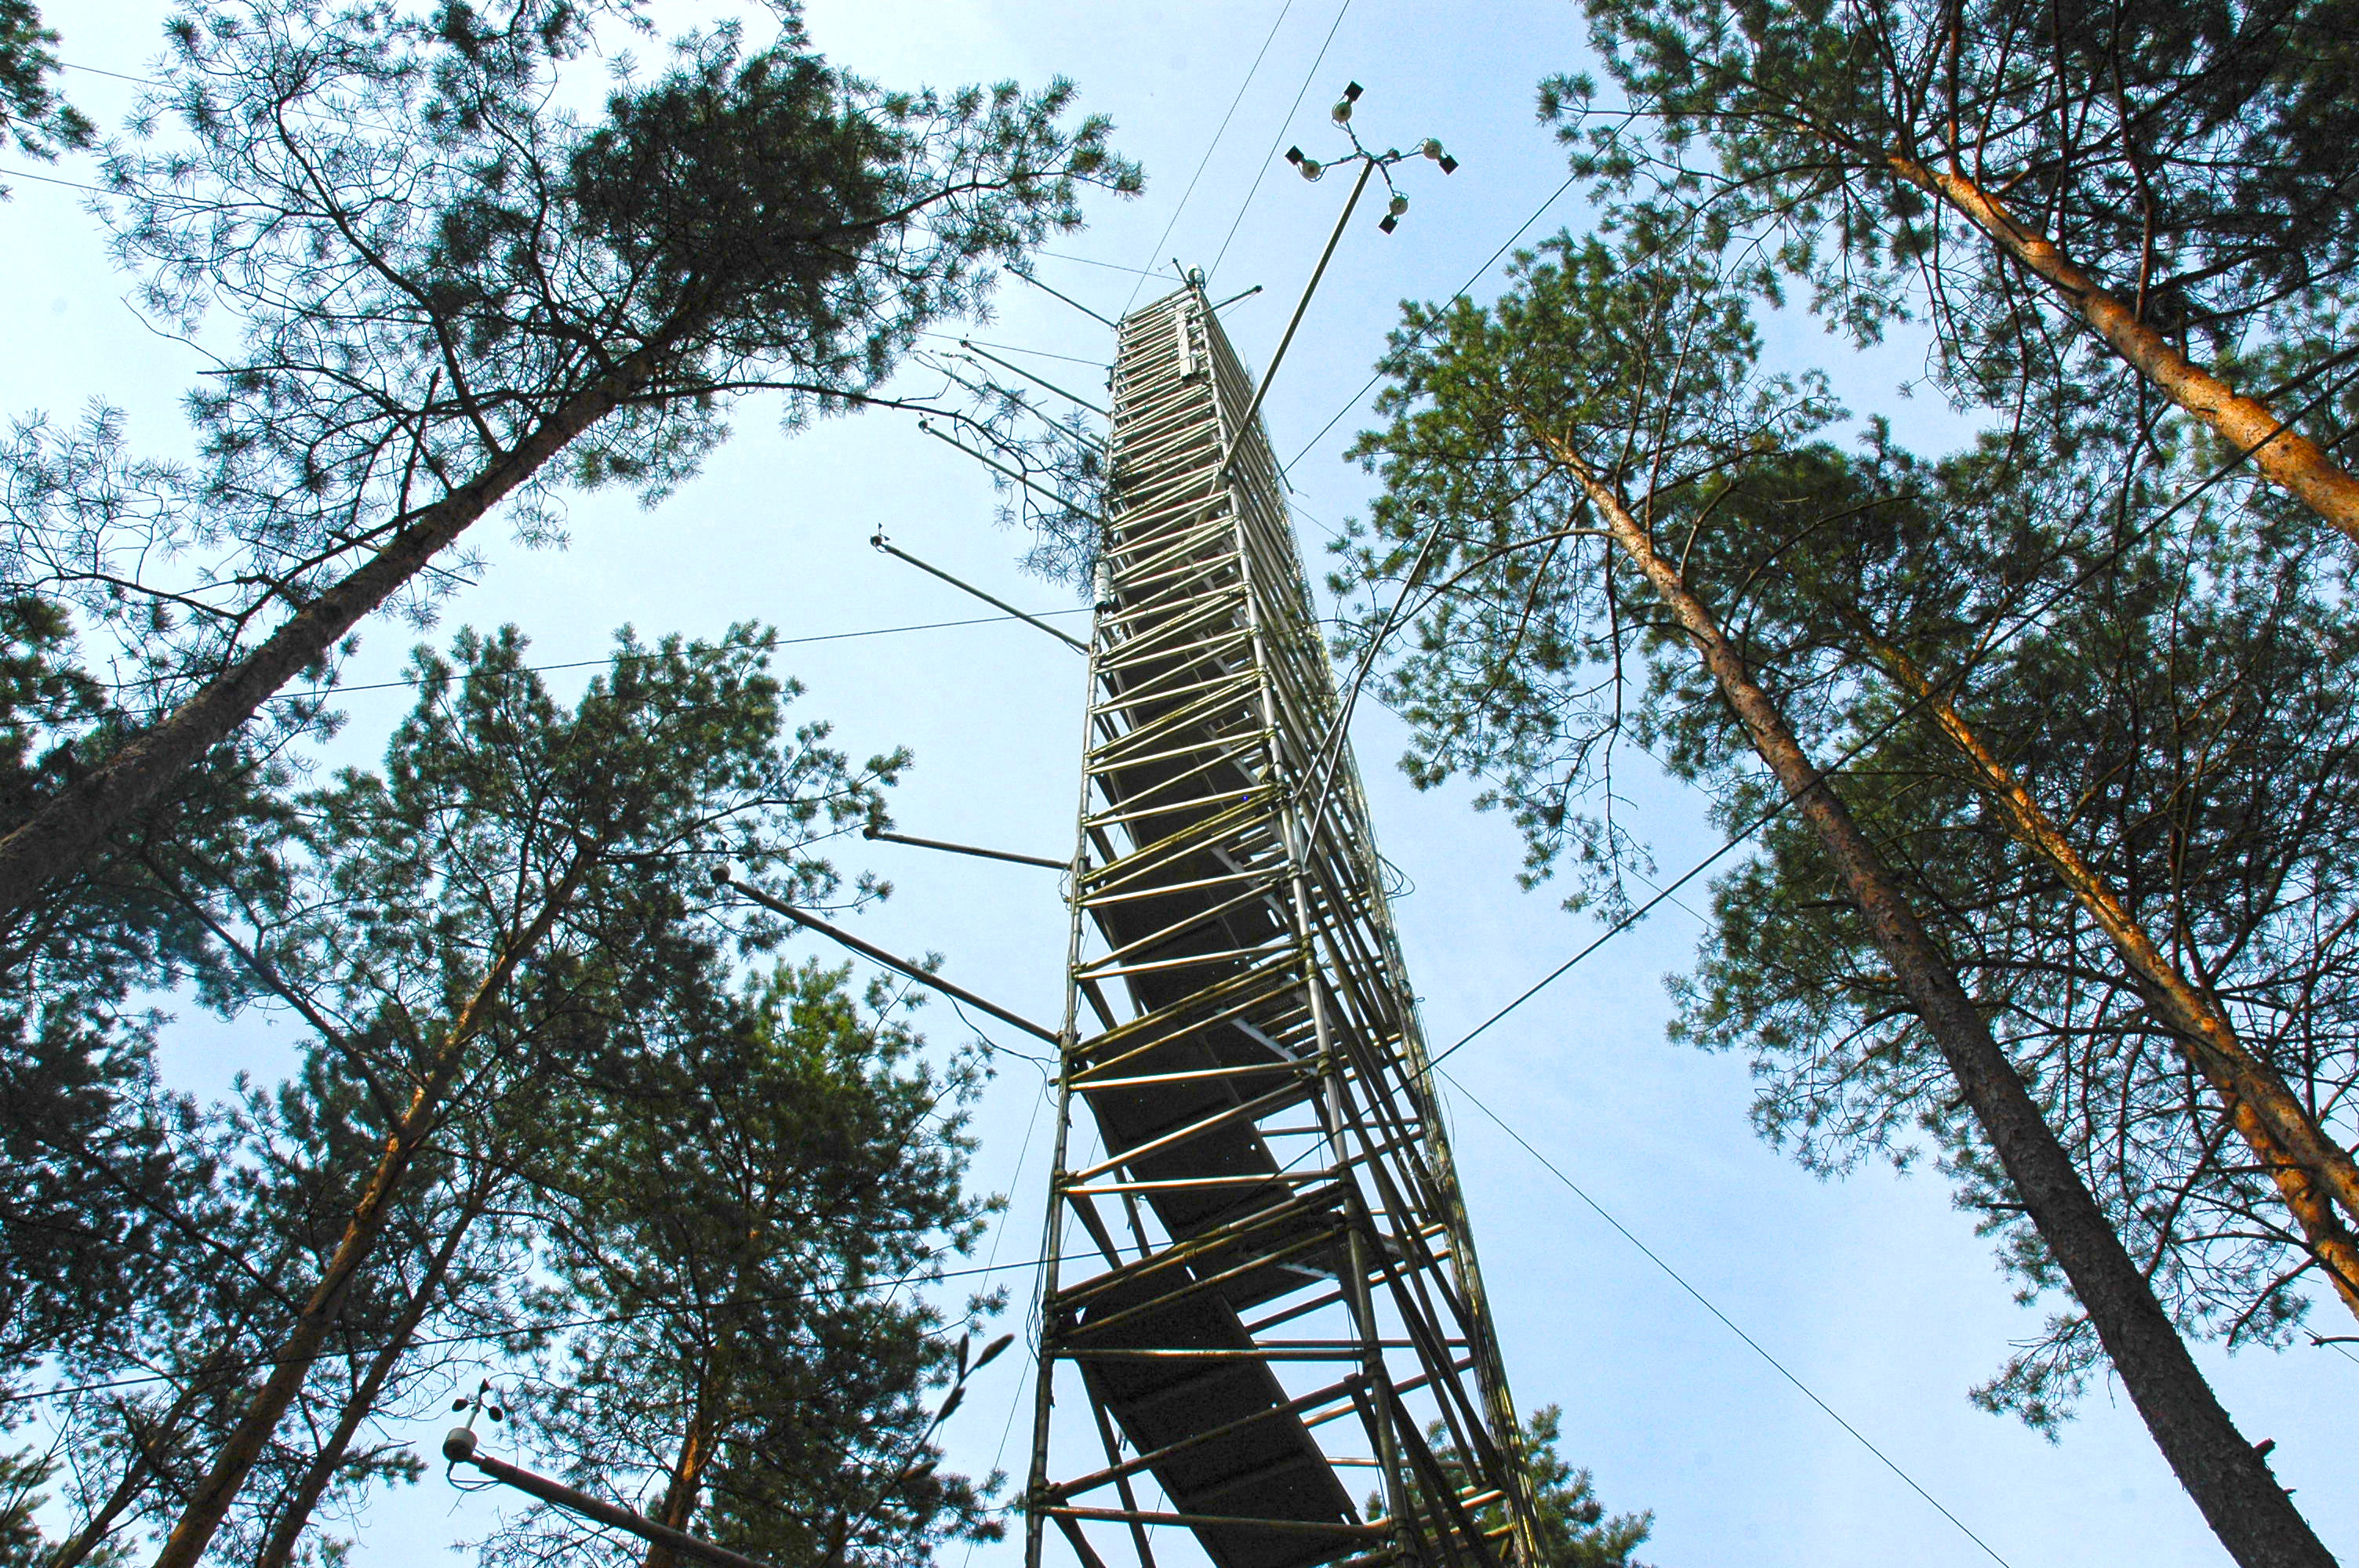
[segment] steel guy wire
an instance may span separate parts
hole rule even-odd
[[[786,647],[928,631],[1018,622],[1019,616],[999,615],[937,622],[911,624],[798,637],[773,637],[745,645],[768,652]],[[277,697],[328,697],[348,693],[406,688],[415,685],[408,681],[390,681],[317,687],[275,694]],[[513,673],[519,675],[603,666],[614,662],[613,656],[516,667]],[[1042,616],[1086,613],[1086,606],[1038,612]],[[637,656],[653,656],[658,650],[648,650]]]
[[[56,63],[65,69],[146,86],[160,86],[164,84],[142,76],[136,76],[60,59]]]
[[[1286,0],[1211,140],[1154,248],[1155,256],[1160,256],[1169,238],[1268,51],[1294,1]],[[1147,277],[1156,276],[1153,270],[1124,269],[1138,273],[1139,278],[1118,315],[1127,314]]]
[[[572,1328],[602,1326],[682,1314],[691,1309],[681,1305],[668,1305],[616,1314],[557,1320],[524,1326],[408,1341],[408,1349],[438,1348],[514,1339]],[[155,1373],[0,1395],[0,1407],[118,1389],[174,1381],[180,1374]],[[223,1365],[215,1370],[222,1374],[255,1371],[285,1365],[375,1354],[393,1346],[389,1344],[325,1347],[298,1357],[264,1357]],[[873,1283],[860,1287],[836,1286],[740,1298],[723,1304],[729,1307],[750,1307],[850,1294],[864,1294],[879,1288]],[[938,1273],[912,1271],[889,1281],[887,1288],[1032,1269],[1037,1265],[1029,1261],[944,1271]]]
[[[1016,1163],[1008,1180],[1011,1193],[1020,1186],[1023,1172],[1032,1148],[1041,1108],[1051,1097],[1051,1088],[1044,1074],[1044,1081],[1034,1099]],[[989,1474],[999,1473],[1015,1422],[1032,1392],[1028,1382],[1017,1381],[1009,1411],[993,1455]],[[995,1227],[986,1263],[995,1265],[997,1251],[1007,1232],[1004,1217],[1001,1225]],[[970,1538],[962,1566],[971,1562],[975,1542]],[[1027,1267],[1038,1268],[1044,1260],[1037,1260]],[[1017,1506],[1012,1498],[1007,1508]]]
[[[1454,1089],[1719,1322],[2002,1568],[2012,1568],[2008,1562],[1899,1465],[1661,1257],[1460,1081],[1444,1073]]]
[[[1031,254],[1102,268],[1135,274],[1142,277],[1158,276],[1158,271],[1153,269],[1144,270],[1087,257],[1041,248],[1035,250]]]
[[[1093,367],[1105,373],[1110,367],[1102,360],[1057,353],[1032,348],[995,342],[939,331],[923,330],[918,335],[962,344],[967,344],[1005,352],[1016,352]]]
[[[1216,273],[1271,165],[1277,161],[1278,146],[1286,139],[1287,132],[1353,2],[1343,0],[1322,43],[1263,159],[1257,164],[1252,183],[1212,265],[1205,270],[1208,282]]]

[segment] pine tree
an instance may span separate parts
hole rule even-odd
[[[621,85],[593,122],[562,110],[564,70],[595,42],[598,13],[562,0],[528,0],[494,24],[471,8],[360,0],[326,10],[246,0],[176,20],[162,85],[110,173],[116,248],[142,276],[141,303],[172,330],[237,341],[190,402],[202,451],[195,472],[131,459],[110,420],[77,438],[29,423],[5,454],[5,590],[71,603],[141,663],[140,727],[0,835],[0,913],[17,908],[253,719],[297,676],[331,666],[363,618],[391,601],[421,611],[439,579],[427,567],[503,503],[526,535],[555,541],[566,489],[621,482],[659,499],[725,437],[733,406],[758,391],[778,394],[788,427],[884,399],[883,384],[929,323],[982,308],[998,265],[1018,263],[1049,234],[1079,227],[1083,188],[1137,189],[1136,172],[1108,152],[1106,121],[1071,118],[1072,86],[888,92],[826,65],[787,5],[777,38],[751,48],[733,25],[690,36],[667,52],[659,75]]]
[[[0,0],[0,146],[12,146],[21,154],[51,161],[63,150],[90,146],[96,131],[90,121],[58,95],[49,81],[60,66],[50,48],[60,40],[56,30],[46,27],[31,0]],[[0,199],[8,192],[0,185]]]
[[[1521,1455],[1534,1508],[1535,1563],[1540,1568],[1647,1568],[1631,1556],[1651,1535],[1653,1513],[1608,1515],[1595,1494],[1590,1471],[1574,1469],[1557,1451],[1560,1436],[1560,1409],[1549,1405],[1531,1412],[1520,1435]],[[1462,1490],[1468,1480],[1465,1462],[1439,1422],[1427,1436],[1448,1483]],[[1478,1511],[1478,1521],[1485,1530],[1499,1530],[1506,1523],[1501,1509],[1495,1505]],[[1382,1498],[1371,1496],[1364,1509],[1371,1519],[1384,1515]]]
[[[1863,739],[1845,789],[1984,1007],[2104,1205],[2184,1329],[2241,1342],[2281,1340],[2308,1309],[2304,1280],[2359,1297],[2339,1144],[2358,1066],[2345,1009],[2350,800],[2359,780],[2344,700],[2355,646],[2341,602],[2337,547],[2293,522],[2267,523],[2200,508],[2163,532],[2108,484],[2119,449],[2049,451],[2032,472],[2000,442],[1937,465],[1919,462],[1880,440],[1856,457],[1820,448],[1712,498],[1723,524],[1690,557],[1709,580],[1748,580],[1744,618],[1751,656],[1793,690],[1819,730]],[[1684,996],[1683,1029],[1699,1043],[1745,1050],[1762,1075],[1761,1126],[1822,1170],[1875,1152],[1908,1160],[1927,1141],[1951,1162],[2033,1292],[2053,1281],[2053,1268],[1956,1117],[1880,961],[1854,924],[1813,893],[1826,868],[1806,838],[1773,822],[1762,858],[1723,880],[1718,930]],[[2070,1312],[1984,1396],[2050,1424],[2095,1357],[2086,1318]],[[1744,820],[1772,802],[1738,784],[1726,810]],[[1712,771],[1708,744],[1675,753],[1690,773]],[[1774,571],[1756,570],[1760,539],[1783,540]]]
[[[181,986],[217,987],[226,976],[202,933],[147,867],[165,848],[179,866],[262,868],[284,826],[269,806],[266,760],[225,755],[194,773],[114,836],[103,852],[0,925],[0,1390],[10,1392],[50,1371],[70,1381],[110,1376],[135,1322],[158,1303],[182,1298],[190,1261],[226,1250],[214,1227],[216,1165],[198,1108],[158,1087],[152,1060],[161,1021],[144,998]],[[102,685],[81,667],[70,622],[54,605],[22,598],[0,604],[0,809],[19,813],[61,786],[118,720]],[[27,1471],[54,1476],[61,1497],[82,1481],[83,1452],[73,1445],[25,1460]],[[99,1407],[86,1400],[66,1425],[84,1427]],[[14,1397],[0,1431],[16,1427]]]
[[[2359,124],[2359,15],[2346,0],[2272,0],[2261,5],[1981,0],[1869,5],[1811,0],[1731,7],[1703,0],[1591,0],[1592,32],[1619,94],[1605,103],[1577,76],[1543,84],[1543,113],[1561,116],[1579,166],[1614,188],[1687,211],[1705,234],[1745,234],[1764,257],[1764,282],[1781,275],[1805,282],[1819,307],[1866,336],[1914,310],[1935,327],[1946,385],[2006,416],[2062,417],[2102,401],[2126,427],[2149,428],[2173,408],[2345,536],[2359,538],[2359,481],[2339,443],[2355,408],[2344,362],[2359,251],[2348,143]]]
[[[2076,1296],[2167,1459],[2232,1553],[2247,1564],[2326,1563],[2327,1554],[2212,1394],[2157,1298],[1890,864],[1832,780],[1780,694],[1795,683],[1764,675],[1747,640],[1747,585],[1694,576],[1696,540],[1726,524],[1713,503],[1731,478],[1806,443],[1832,412],[1812,383],[1759,375],[1746,294],[1724,284],[1713,256],[1643,228],[1615,245],[1560,240],[1521,266],[1511,291],[1488,310],[1462,302],[1440,314],[1413,310],[1388,360],[1390,427],[1362,443],[1387,483],[1357,564],[1369,576],[1409,573],[1432,585],[1395,692],[1420,735],[1419,776],[1477,766],[1516,780],[1517,809],[1543,851],[1566,838],[1609,881],[1629,841],[1606,812],[1582,823],[1582,794],[1603,789],[1614,747],[1691,722],[1732,756],[1745,754],[1761,792],[1789,806],[1823,860],[1815,895],[1848,908],[1934,1049],[1960,1108]],[[1755,540],[1745,557],[1755,576],[1773,569],[1782,541]]]
[[[225,1521],[351,1314],[363,1322],[400,1315],[386,1252],[407,1204],[468,1181],[462,1155],[503,1148],[547,1086],[661,1034],[706,986],[716,952],[707,865],[722,852],[819,902],[838,879],[805,845],[867,815],[904,759],[880,756],[863,768],[826,746],[823,725],[781,733],[791,688],[767,675],[765,633],[745,626],[717,643],[620,642],[612,667],[567,709],[526,665],[520,635],[460,636],[452,661],[421,650],[413,671],[421,700],[393,738],[384,775],[349,772],[303,805],[307,860],[255,938],[234,946],[264,986],[293,1007],[337,1060],[334,1082],[363,1107],[324,1114],[375,1139],[365,1161],[327,1161],[340,1183],[321,1203],[309,1265],[280,1283],[293,1307],[281,1327],[252,1338],[250,1363],[266,1371],[207,1458],[159,1562],[193,1563]],[[776,936],[768,924],[733,923],[747,941]]]
[[[889,1016],[890,998],[874,990],[864,1010],[847,990],[845,970],[779,968],[752,996],[714,995],[706,1016],[685,1022],[669,1051],[634,1059],[577,1107],[586,1132],[557,1141],[567,1164],[536,1182],[548,1238],[544,1258],[565,1284],[548,1310],[587,1327],[556,1333],[532,1379],[509,1403],[513,1431],[527,1454],[558,1459],[571,1482],[765,1561],[845,1564],[923,1563],[942,1541],[998,1537],[973,1483],[935,1470],[925,1391],[946,1376],[953,1351],[935,1312],[910,1293],[977,1238],[981,1206],[960,1190],[969,1146],[961,1130],[977,1068],[955,1059],[941,1077],[916,1062],[919,1040]],[[667,1549],[609,1540],[569,1516],[536,1508],[484,1545],[487,1563],[525,1564],[570,1554],[668,1568]]]

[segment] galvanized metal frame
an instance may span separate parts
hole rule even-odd
[[[1516,1425],[1362,795],[1270,448],[1257,420],[1240,425],[1256,393],[1198,285],[1130,314],[1120,325],[1102,600],[1092,642],[1081,825],[1070,890],[1073,920],[1027,1514],[1027,1568],[1038,1568],[1051,1526],[1086,1568],[1194,1550],[1221,1568],[1418,1563],[1442,1568],[1537,1568]],[[1087,1406],[1088,1423],[1057,1422],[1059,1398]],[[1356,1475],[1380,1501],[1373,1518],[1343,1477]],[[1060,1460],[1077,1433],[1093,1440],[1088,1460]],[[1427,1434],[1440,1428],[1454,1473]]]

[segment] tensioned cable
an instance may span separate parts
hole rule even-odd
[[[65,69],[151,87],[165,85],[151,79],[79,64],[60,59],[55,63]]]
[[[1208,282],[1215,275],[1270,167],[1277,159],[1277,150],[1329,49],[1353,0],[1343,0],[1319,50],[1263,159],[1257,165],[1253,181],[1211,267],[1205,269]]]
[[[2256,452],[2299,419],[2314,412],[2343,389],[2332,382],[2308,406],[2252,447],[2241,450],[2197,481],[2137,530],[2124,538],[2017,621],[2016,627],[1990,643],[1978,658],[1995,651],[2129,550],[2153,535],[2169,518],[2243,467]],[[1619,934],[1632,927],[1686,884],[1745,841],[1800,797],[1790,792],[1759,815],[1712,853],[1488,1018],[1427,1062],[1428,1072],[1512,1012]],[[1929,693],[1900,707],[1818,776],[1829,782],[1930,697]]]
[[[1103,373],[1110,368],[1103,360],[1056,353],[1033,348],[985,341],[951,333],[922,330],[918,335],[1004,352],[1013,352],[1052,359],[1072,363],[1090,366]]]
[[[1444,308],[1462,298],[1499,260],[1578,180],[1578,174],[1569,177],[1536,208],[1525,221],[1443,304]],[[1280,474],[1288,474],[1332,428],[1359,406],[1361,399],[1383,378],[1384,371],[1380,367],[1297,454],[1281,468]],[[1412,340],[1413,343],[1433,329],[1430,324]]]
[[[1034,250],[1031,254],[1106,269],[1134,274],[1143,277],[1158,276],[1157,270],[1141,269],[1069,254],[1042,249]]]
[[[2008,1562],[1873,1442],[1821,1398],[1725,1313],[1454,1076],[1444,1073],[1453,1088],[1712,1316],[2000,1566],[2012,1568]]]
[[[560,1320],[517,1327],[408,1341],[408,1350],[500,1341],[571,1328],[613,1325],[648,1318],[681,1315],[693,1309],[683,1305],[668,1305],[618,1314]],[[0,1406],[175,1380],[183,1374],[156,1373],[0,1396]],[[284,1365],[375,1354],[394,1346],[384,1345],[324,1347],[300,1357],[260,1357],[224,1365],[214,1370],[223,1374],[259,1370]],[[742,1298],[717,1304],[726,1308],[750,1307],[831,1296],[867,1293],[877,1287],[873,1284],[862,1287],[838,1286]],[[1029,1261],[945,1271],[939,1273],[909,1272],[890,1282],[889,1288],[1035,1268]]]
[[[101,195],[114,195],[118,193],[81,182],[60,178],[22,169],[0,168],[0,174],[12,178],[20,178]],[[159,200],[187,200],[179,198],[159,197]],[[198,205],[210,205],[210,203],[188,203]]]
[[[773,637],[738,646],[768,651],[785,647],[919,632],[1017,622],[1020,618],[1013,614],[931,622],[797,637]],[[393,681],[310,688],[302,691],[277,693],[276,697],[323,697],[355,692],[405,688],[416,685],[409,681]],[[516,667],[515,674],[532,674],[607,665],[620,655]],[[1062,616],[1087,612],[1087,606],[1038,612],[1041,616]],[[655,657],[660,651],[651,649],[635,656]]]
[[[1156,256],[1160,256],[1170,236],[1259,69],[1292,5],[1294,0],[1286,0],[1207,146],[1179,202],[1154,248]],[[1139,272],[1139,278],[1118,315],[1127,315],[1147,276],[1157,276],[1154,272],[1132,268],[1118,269]]]
[[[1023,1143],[1010,1183],[1011,1192],[1017,1188],[1031,1148],[1041,1108],[1050,1098],[1051,1090],[1046,1074],[1038,1094],[1035,1097]],[[1032,1390],[1029,1383],[1018,1382],[995,1452],[988,1475],[999,1473],[1016,1420]],[[995,1261],[997,1250],[1007,1231],[1005,1222],[995,1230],[992,1249],[986,1261]],[[961,1568],[971,1563],[976,1542],[970,1538]],[[1042,1256],[1024,1266],[1037,1270],[1045,1266],[1045,1245]],[[1018,1505],[1013,1498],[1001,1511],[1005,1512]]]

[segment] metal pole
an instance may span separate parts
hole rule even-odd
[[[1244,416],[1239,420],[1222,460],[1222,472],[1225,475],[1245,434],[1250,428],[1269,386],[1286,353],[1362,193],[1375,168],[1375,160],[1364,157],[1353,189],[1270,362],[1260,379]]]
[[[872,546],[882,552],[901,559],[1038,629],[1047,633],[1079,652],[1088,653],[1088,645],[1027,612],[892,545],[881,531],[871,537]],[[974,456],[971,449],[953,440],[950,442]]]
[[[1116,323],[1094,310],[1048,285],[1031,273],[1010,268],[1012,272],[1021,279],[1111,328],[1116,327]]]
[[[961,339],[960,345],[972,354],[990,361],[1022,376],[1081,406],[1103,416],[1111,417],[1109,411],[1075,395],[1025,368],[978,347],[970,341]]]
[[[545,1476],[476,1453],[477,1433],[462,1426],[448,1432],[442,1444],[443,1455],[452,1465],[467,1464],[494,1479],[552,1505],[723,1568],[774,1568],[773,1564],[741,1554],[579,1491]]]
[[[864,838],[874,841],[884,841],[1061,871],[1068,869],[1069,862],[1051,860],[1047,858],[899,834],[873,826],[863,829]]]
[[[1083,688],[1083,728],[1075,845],[1070,866],[1068,981],[1059,1048],[1057,1118],[1044,1228],[1040,1305],[1040,1334],[1036,1368],[1034,1440],[1026,1494],[1025,1568],[1040,1568],[1049,1457],[1049,1429],[1053,1408],[1054,1332],[1049,1314],[1060,1276],[1062,1221],[1071,1117],[1073,1058],[1078,1044],[1082,927],[1082,879],[1088,861],[1090,780],[1088,767],[1098,671],[1098,646],[1103,640],[1103,611],[1093,616],[1093,635]],[[1077,1520],[1068,1527],[1079,1532]]]
[[[974,1007],[1001,1021],[1053,1044],[1062,1037],[962,987],[942,979],[747,884],[735,881],[724,868],[714,872],[715,884],[731,888],[801,925],[912,979]]]
[[[1095,512],[1075,505],[1064,497],[1032,480],[1021,472],[1005,465],[934,427],[929,420],[920,418],[919,427],[922,432],[941,440],[977,461],[1055,502],[1061,507],[1078,514],[1103,526],[1103,519]]]

